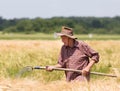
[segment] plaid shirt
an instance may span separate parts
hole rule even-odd
[[[98,52],[95,51],[89,46],[84,42],[82,41],[76,41],[75,39],[74,47],[71,47],[73,48],[64,45],[62,46],[58,61],[58,65],[59,63],[63,68],[67,68],[81,70],[86,67],[89,63],[89,58],[90,58],[96,62],[96,64],[99,60],[99,56]],[[83,78],[81,74],[80,73],[72,72],[65,71],[66,79],[68,81],[75,80],[75,79],[79,80],[83,80]],[[86,78],[89,80],[90,76],[88,75]]]

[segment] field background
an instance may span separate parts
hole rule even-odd
[[[56,38],[55,34],[51,34],[37,33],[31,34],[17,33],[8,33],[2,34],[4,33],[0,32],[0,40],[15,40],[13,39],[17,40],[15,39],[24,40],[56,40],[60,38]],[[75,35],[78,39],[83,40],[120,40],[120,35],[118,34],[119,35],[115,34],[112,35],[108,34],[109,35],[105,34],[106,35],[100,34],[87,34],[89,35],[85,34],[87,35],[83,34],[79,34]]]
[[[54,38],[53,34],[45,35],[47,34],[36,34],[32,35],[20,34],[6,34],[4,35],[0,34],[0,85],[0,91],[41,91],[39,90],[46,91],[81,91],[79,90],[86,91],[119,91],[120,89],[120,82],[119,78],[113,78],[98,76],[92,75],[91,78],[91,82],[89,83],[85,83],[75,82],[67,83],[65,80],[64,72],[56,71],[51,72],[47,72],[43,70],[35,70],[31,72],[26,72],[22,75],[19,73],[24,67],[29,66],[34,66],[41,65],[39,66],[53,65],[57,63],[57,60],[62,42],[58,39],[60,38]],[[113,68],[120,68],[119,60],[120,54],[120,36],[118,35],[76,35],[78,38],[78,40],[83,40],[87,43],[94,49],[100,53],[100,62],[97,64],[95,64],[92,70],[93,71],[99,72],[103,72],[107,74],[112,74],[116,75],[114,71],[113,72]]]

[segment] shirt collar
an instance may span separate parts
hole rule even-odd
[[[78,41],[75,40],[74,42],[74,46],[72,48],[76,48],[74,47],[78,48]],[[65,48],[70,48],[69,46],[65,46],[64,44]]]

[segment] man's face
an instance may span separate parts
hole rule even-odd
[[[68,42],[69,38],[65,36],[61,36],[62,41],[66,47],[67,45],[68,47]]]

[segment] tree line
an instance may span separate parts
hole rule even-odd
[[[112,17],[60,17],[44,18],[46,19],[38,17],[33,19],[26,18],[16,19],[18,18],[10,19],[5,19],[1,17],[0,18],[0,32],[5,33],[27,33],[25,34],[41,32],[42,33],[50,33],[59,32],[61,31],[61,27],[63,26],[67,26],[73,28],[75,33],[78,34],[87,34],[91,33],[100,34],[120,34],[120,16],[118,16],[114,17],[110,18]]]

